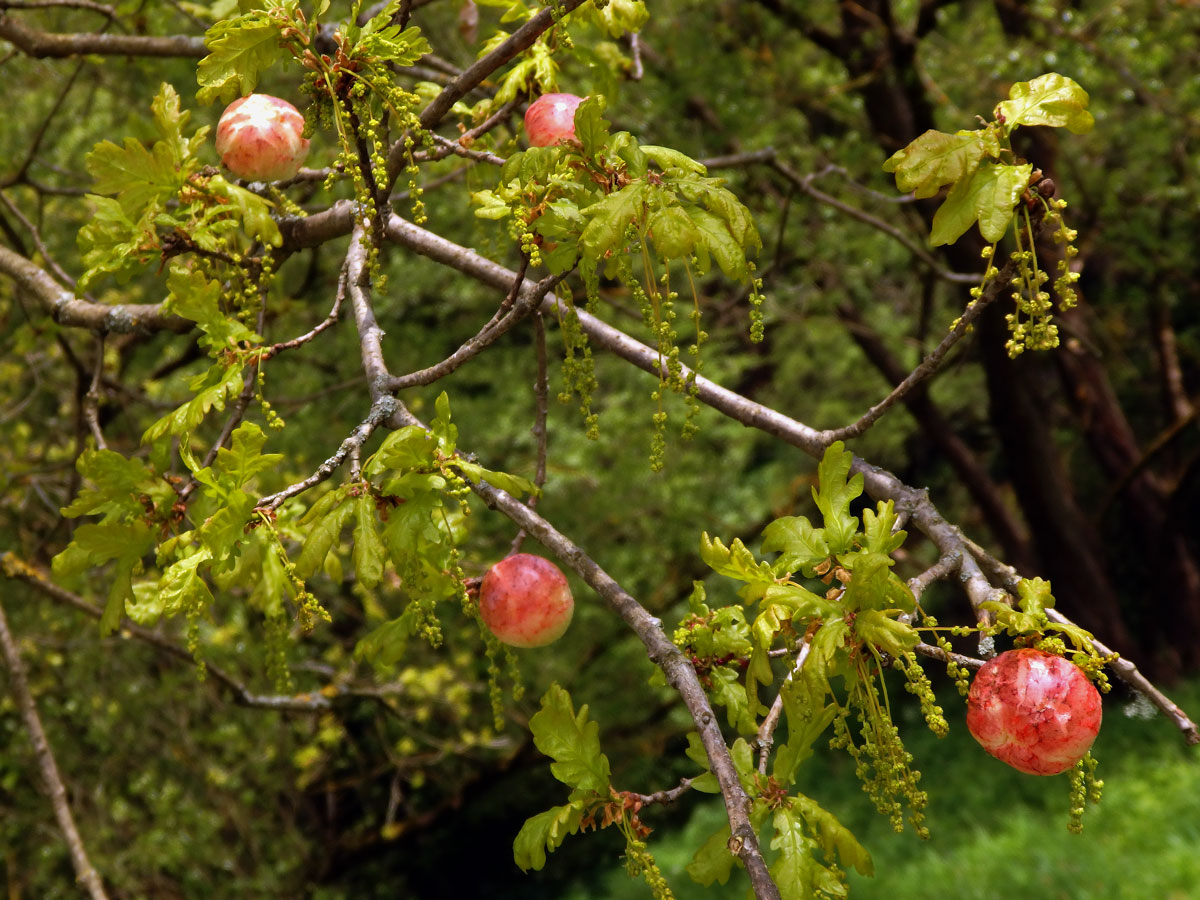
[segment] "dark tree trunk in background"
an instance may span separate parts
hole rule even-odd
[[[1051,579],[1060,608],[1120,651],[1136,656],[1160,676],[1200,667],[1200,642],[1180,637],[1200,635],[1200,569],[1187,539],[1170,520],[1170,493],[1151,467],[1139,467],[1143,451],[1114,390],[1102,358],[1094,353],[1087,313],[1082,300],[1080,308],[1060,317],[1063,346],[1049,355],[1026,354],[1016,360],[1008,359],[1004,303],[993,306],[979,322],[978,346],[989,395],[989,413],[998,443],[999,468],[1009,477],[1029,532],[1029,553],[1013,554],[1012,535],[996,534],[1010,560]],[[844,0],[839,4],[841,31],[834,35],[807,24],[802,6],[778,0],[760,0],[760,4],[842,61],[862,98],[874,137],[888,156],[937,123],[916,63],[920,36],[932,27],[937,0],[924,3],[915,29],[897,26],[889,0]],[[1046,129],[1025,129],[1020,151],[1047,174],[1053,174],[1058,138]],[[978,235],[969,234],[943,253],[952,270],[980,270]],[[997,0],[997,13],[1004,32],[1015,40],[1031,31],[1021,0]],[[1103,496],[1080,496],[1076,478],[1081,464],[1119,489],[1105,514]],[[913,410],[922,428],[935,443],[946,442],[948,429],[936,416]],[[1077,461],[1064,456],[1061,436],[1067,427],[1077,432],[1088,457]],[[1113,522],[1119,535],[1116,545],[1126,548],[1115,558],[1101,549],[1112,544]],[[1059,248],[1051,244],[1045,268],[1052,272]],[[928,223],[937,204],[933,203],[921,207]],[[1176,409],[1164,410],[1167,424],[1176,421]],[[966,125],[946,122],[950,130]]]

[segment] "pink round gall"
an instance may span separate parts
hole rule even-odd
[[[224,165],[237,177],[252,181],[278,181],[293,177],[299,170],[307,155],[310,142],[302,136],[305,122],[301,113],[287,101],[265,94],[250,94],[230,104],[219,119],[216,136],[216,148]]]
[[[502,643],[521,648],[541,647],[555,641],[565,633],[573,615],[574,602],[567,580],[559,568],[548,560],[534,555],[521,553],[510,556],[495,564],[484,576],[479,593],[479,610],[484,624]]]
[[[585,98],[573,94],[555,93],[541,96],[529,106],[525,114],[524,121],[528,140],[533,146],[542,147],[555,145],[561,142],[575,140],[574,116],[577,108]]]
[[[984,665],[975,676],[968,695],[967,726],[973,736],[990,755],[1027,774],[1054,775],[1070,769],[1089,751],[1100,729],[1102,714],[1100,695],[1083,671],[1066,659],[1037,649],[1019,649],[1003,653]]]

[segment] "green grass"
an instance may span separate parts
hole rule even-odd
[[[850,896],[857,900],[913,900],[950,896],[958,900],[1008,900],[1016,897],[1059,900],[1200,900],[1200,748],[1186,748],[1179,734],[1165,718],[1128,716],[1129,701],[1105,700],[1105,724],[1094,750],[1105,787],[1101,805],[1088,807],[1082,836],[1067,833],[1068,776],[1027,777],[986,756],[970,738],[961,717],[962,705],[949,695],[943,699],[953,731],[944,741],[935,740],[906,709],[900,729],[923,774],[922,784],[930,798],[928,821],[934,837],[928,842],[918,841],[909,830],[897,836],[874,811],[843,758],[826,752],[807,764],[802,789],[842,819],[872,852],[877,875],[872,879],[850,873]],[[745,896],[746,880],[706,889],[692,883],[684,870],[692,853],[723,821],[723,809],[715,798],[696,808],[686,823],[672,831],[664,822],[649,843],[678,900]],[[643,883],[631,881],[615,863],[611,872],[597,882],[578,886],[566,896],[571,900],[646,898],[651,895]],[[1200,708],[1200,683],[1171,690],[1172,697],[1195,716]]]

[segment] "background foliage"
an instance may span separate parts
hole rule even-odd
[[[1003,321],[985,317],[932,383],[852,443],[853,452],[928,490],[944,514],[1016,567],[1053,579],[1059,607],[1163,681],[1188,677],[1200,662],[1200,591],[1191,510],[1200,498],[1195,402],[1200,355],[1197,152],[1200,38],[1187,2],[705,3],[655,3],[635,45],[578,25],[576,53],[558,54],[557,88],[605,95],[612,128],[700,160],[774,150],[713,171],[750,210],[762,240],[765,341],[750,341],[745,286],[712,272],[698,282],[705,313],[704,374],[821,429],[850,423],[935,345],[966,304],[968,287],[938,273],[982,270],[971,236],[936,258],[923,249],[934,205],[901,201],[882,163],[925,129],[972,129],[1017,82],[1057,70],[1087,88],[1097,126],[1085,136],[1035,129],[1020,150],[1055,180],[1078,235],[1081,307],[1060,319],[1061,349],[1008,362]],[[234,592],[220,593],[192,637],[208,664],[269,695],[284,651],[295,694],[341,686],[329,711],[274,711],[238,706],[218,680],[119,631],[101,638],[93,620],[14,579],[0,590],[90,854],[116,897],[255,896],[646,896],[619,868],[623,842],[611,832],[568,838],[540,873],[520,874],[511,844],[525,819],[564,801],[528,729],[544,689],[556,681],[598,721],[614,784],[650,793],[697,772],[683,754],[691,722],[667,688],[647,686],[653,669],[641,645],[578,579],[576,623],[556,646],[520,654],[523,697],[506,696],[503,728],[493,725],[487,656],[471,618],[449,609],[438,652],[413,639],[386,675],[353,654],[360,638],[398,612],[398,585],[386,577],[375,591],[330,572],[314,582],[331,621],[305,634]],[[926,776],[933,844],[885,833],[843,757],[819,755],[802,785],[873,852],[877,879],[852,878],[854,896],[902,896],[952,882],[969,896],[1194,897],[1192,770],[1165,720],[1122,719],[1114,702],[1098,747],[1110,793],[1082,839],[1062,830],[1064,783],[1019,778],[988,763],[962,729],[952,685],[938,682],[952,730],[943,742],[924,734],[915,702],[896,717]],[[598,440],[589,441],[575,405],[549,405],[549,480],[538,508],[670,628],[685,615],[694,579],[705,579],[710,605],[734,601],[732,582],[712,577],[697,551],[701,531],[756,544],[766,523],[781,515],[811,515],[816,464],[798,450],[702,407],[693,440],[679,440],[685,404],[671,394],[664,470],[651,472],[653,382],[612,356],[596,353]],[[46,569],[81,524],[61,514],[82,487],[74,463],[91,440],[84,412],[98,353],[107,373],[97,410],[109,446],[134,456],[144,430],[191,395],[187,384],[211,364],[192,334],[95,336],[53,322],[15,281],[0,277],[0,547]],[[95,219],[87,157],[99,141],[156,140],[150,104],[165,81],[198,126],[214,126],[221,107],[197,104],[197,55],[41,57],[19,43],[12,22],[59,34],[97,30],[94,10],[0,4],[0,50],[10,104],[0,131],[0,232],[9,251],[81,277],[86,267],[76,234]],[[345,317],[305,354],[280,353],[268,366],[264,394],[288,427],[269,436],[286,467],[260,475],[262,495],[311,473],[368,412],[357,336]],[[461,440],[484,465],[530,478],[535,468],[533,332],[517,327],[473,363],[403,399],[426,422],[446,390]],[[447,357],[497,306],[497,292],[396,247],[378,261],[390,287],[374,297],[389,357],[414,370]],[[12,698],[0,696],[0,869],[10,897],[75,897],[71,863],[35,779],[36,764]],[[469,194],[496,188],[497,169],[452,156],[420,166],[427,228],[515,267],[518,247],[504,227],[476,216]],[[504,20],[507,3],[414,2],[413,19],[439,54],[396,80],[419,97],[469,64]],[[328,312],[347,238],[295,254],[278,274],[269,323],[271,341],[304,333]],[[718,799],[689,793],[670,809],[647,811],[652,847],[677,896],[712,896],[682,873],[693,851],[723,820]],[[99,17],[117,34],[199,36],[238,4],[121,3]],[[508,550],[515,528],[476,502],[460,564],[470,578]],[[124,282],[98,278],[90,287],[99,303],[159,303],[167,277],[153,261]],[[607,319],[653,343],[628,287],[606,280],[600,296]],[[258,88],[303,103],[299,67],[265,70]],[[896,568],[907,579],[936,560],[936,549],[914,533]],[[935,585],[923,602],[947,620],[969,616],[953,585]],[[506,157],[522,147],[515,114],[479,146]],[[83,572],[64,584],[103,608],[109,581]],[[331,165],[339,152],[329,128],[314,133],[310,166]],[[900,232],[921,254],[821,197],[862,209]],[[300,206],[325,207],[315,181],[292,189]],[[551,328],[552,385],[557,393],[560,336]],[[468,100],[512,87],[500,74]],[[187,621],[156,626],[187,644]],[[219,416],[201,429],[205,446],[220,430]]]

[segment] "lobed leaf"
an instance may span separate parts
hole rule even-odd
[[[168,435],[182,435],[191,432],[200,424],[211,409],[223,410],[226,400],[242,390],[242,370],[240,364],[224,365],[218,362],[205,373],[192,380],[188,387],[196,393],[193,398],[174,411],[161,418],[150,426],[143,435],[141,443],[150,443]]]
[[[195,322],[203,333],[200,344],[213,350],[237,348],[241,343],[258,343],[262,340],[257,334],[233,316],[227,315],[221,308],[222,285],[216,281],[211,280],[201,271],[179,264],[171,266],[167,281],[169,291],[164,310]]]
[[[72,503],[60,510],[63,516],[70,518],[94,514],[104,514],[106,522],[122,516],[144,513],[144,508],[139,499],[142,495],[155,494],[164,500],[170,489],[166,482],[155,474],[146,463],[139,459],[128,459],[119,453],[105,449],[85,449],[76,462],[76,469],[82,478],[95,485],[82,487]]]
[[[726,824],[712,834],[696,852],[686,869],[690,877],[696,882],[704,886],[709,886],[715,883],[723,885],[728,881],[736,859],[728,848],[731,832],[730,826]]]
[[[842,867],[853,867],[863,876],[874,876],[873,862],[870,854],[850,831],[831,813],[807,796],[800,794],[793,798],[793,810],[800,815],[810,830],[814,833],[827,861],[832,862],[835,851]]]
[[[578,831],[583,810],[575,803],[551,808],[526,820],[513,844],[514,861],[522,871],[541,870],[545,865],[547,852],[552,852],[561,845],[565,837]]]
[[[748,583],[775,584],[773,569],[768,563],[758,561],[738,538],[727,548],[719,538],[712,538],[705,532],[701,536],[700,554],[703,561],[717,573]]]
[[[898,189],[904,192],[913,192],[916,198],[933,197],[944,185],[957,183],[972,173],[988,153],[981,131],[960,131],[952,135],[934,130],[928,130],[905,147],[892,155],[883,165],[883,169],[894,174]]]
[[[813,851],[817,846],[815,841],[806,834],[801,817],[786,805],[773,811],[772,824],[775,832],[769,847],[778,854],[769,870],[778,887],[782,900],[810,900],[821,892],[838,896],[844,895],[845,890],[839,878],[823,866],[814,858]]]
[[[1075,81],[1058,73],[1047,73],[1029,82],[1016,82],[1009,91],[1009,100],[999,103],[994,112],[996,119],[1002,119],[1007,133],[1021,125],[1036,125],[1067,128],[1073,133],[1082,134],[1091,130],[1094,125],[1094,117],[1087,110],[1089,99],[1087,92]]]
[[[763,553],[780,552],[773,568],[777,575],[788,575],[799,570],[812,577],[812,567],[829,558],[830,552],[823,529],[815,528],[806,517],[779,517],[764,529]]]
[[[1005,165],[984,161],[970,178],[957,183],[935,215],[932,225],[930,241],[932,246],[953,243],[978,220],[981,235],[990,243],[994,243],[1003,237],[1013,216],[1013,211],[1022,193],[1028,186],[1032,171],[1031,163],[1018,166]]]
[[[207,584],[197,570],[200,565],[210,561],[211,556],[208,550],[199,550],[190,556],[175,563],[168,567],[160,579],[158,586],[159,597],[163,611],[168,615],[176,615],[206,606],[212,603],[213,597]]]
[[[355,509],[353,504],[342,502],[346,498],[343,496],[336,506],[332,507],[311,529],[304,541],[300,555],[295,562],[295,572],[302,580],[310,577],[322,567],[326,556],[340,537],[341,531],[354,515]]]
[[[552,758],[551,771],[558,780],[576,789],[607,793],[610,787],[609,759],[600,751],[598,723],[589,720],[586,703],[576,714],[567,690],[554,683],[541,698],[541,710],[530,719],[530,726],[535,745],[540,752]]]
[[[866,550],[883,554],[890,554],[901,547],[908,533],[895,528],[898,520],[892,500],[878,502],[877,511],[864,509],[862,519]]]
[[[370,493],[365,492],[354,499],[353,558],[357,580],[368,589],[376,587],[382,579],[386,552],[383,542],[379,535],[376,506],[374,498]]]
[[[198,102],[205,105],[217,100],[228,103],[255,90],[261,73],[287,54],[280,44],[280,32],[266,10],[256,10],[245,14],[216,22],[205,34],[205,44],[211,52],[198,63],[197,78],[200,89],[197,93]]]
[[[860,473],[848,478],[854,455],[844,449],[844,444],[838,440],[827,448],[818,467],[818,485],[813,488],[813,497],[824,518],[824,537],[828,544],[830,553],[839,554],[847,552],[851,547],[859,525],[858,519],[849,513],[850,503],[863,493],[863,477]]]

